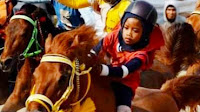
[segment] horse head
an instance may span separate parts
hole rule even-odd
[[[80,96],[76,94],[71,94],[80,91],[81,97],[83,91],[79,90],[75,90],[78,86],[73,84],[78,80],[76,76],[79,68],[80,72],[85,68],[85,72],[89,72],[89,68],[92,64],[91,60],[87,55],[96,43],[98,38],[95,38],[95,32],[92,27],[86,26],[81,26],[80,28],[70,31],[59,34],[53,40],[50,35],[47,39],[45,45],[45,54],[42,59],[40,64],[35,70],[33,74],[34,76],[34,85],[32,91],[33,95],[30,96],[26,102],[26,105],[29,111],[36,110],[43,111],[47,110],[48,111],[56,110],[60,107],[65,109],[69,107],[71,103],[76,102]],[[80,82],[79,88],[84,88],[84,93],[86,89],[85,84],[80,83],[85,77],[80,76]],[[61,102],[67,100],[63,106]],[[41,100],[38,102],[34,100],[36,100]],[[77,79],[74,82],[73,79]],[[65,96],[62,94],[68,94]],[[80,66],[84,63],[85,65]],[[47,98],[48,100],[43,101]],[[34,96],[39,96],[37,98]],[[64,97],[67,99],[62,99]],[[41,101],[45,103],[41,103]]]
[[[1,66],[2,70],[6,72],[10,72],[12,69],[14,65],[25,57],[30,57],[26,55],[27,53],[31,51],[36,54],[36,53],[32,51],[40,49],[41,51],[41,46],[44,46],[44,40],[47,36],[49,32],[52,32],[54,27],[52,23],[48,18],[46,12],[42,9],[30,4],[25,4],[15,15],[11,18],[10,22],[6,28],[5,32],[7,37],[6,36],[5,43],[3,52],[1,55]],[[34,46],[34,42],[36,43],[36,47]],[[29,44],[33,44],[32,46]]]

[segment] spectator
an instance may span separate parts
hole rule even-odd
[[[163,19],[162,17],[159,21],[158,19],[158,22],[160,25],[162,29],[163,33],[167,32],[166,31],[173,23],[178,22],[184,22],[185,20],[185,18],[184,17],[179,15],[179,10],[177,5],[177,1],[173,0],[167,0],[166,2],[165,0],[165,4],[163,14]]]

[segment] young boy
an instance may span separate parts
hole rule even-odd
[[[116,30],[107,35],[90,53],[99,54],[100,51],[106,53],[110,55],[112,60],[111,65],[107,65],[103,64],[101,66],[102,70],[100,75],[104,76],[108,76],[119,77],[120,81],[111,83],[116,97],[117,112],[131,112],[131,101],[135,94],[135,91],[139,84],[141,70],[144,70],[149,68],[153,61],[154,51],[164,44],[162,33],[157,26],[154,30],[154,33],[149,37],[156,23],[157,17],[157,13],[155,8],[150,4],[144,1],[136,1],[131,3],[125,12],[121,20],[121,29],[120,27]]]

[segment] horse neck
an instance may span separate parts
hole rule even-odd
[[[165,93],[161,92],[156,92],[145,96],[146,97],[142,97],[134,101],[133,105],[140,108],[144,109],[150,112],[178,112],[179,109],[178,108],[175,100],[169,95]],[[149,106],[150,105],[152,106]]]
[[[22,68],[23,67],[30,68],[31,72],[33,73],[35,69],[39,64],[40,61],[36,59],[31,58],[27,58],[20,63],[18,63],[19,68],[17,69],[21,70]]]

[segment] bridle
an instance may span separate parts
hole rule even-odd
[[[33,30],[31,38],[27,47],[23,52],[24,53],[20,54],[20,59],[23,60],[24,58],[31,57],[35,56],[41,53],[43,48],[41,47],[38,41],[38,30],[37,28],[38,20],[35,20],[35,21],[29,17],[24,15],[15,15],[11,17],[10,21],[14,20],[15,19],[23,19],[27,21],[31,24],[33,25]],[[36,51],[29,53],[28,53],[32,46],[35,41]]]
[[[76,77],[76,85],[78,90],[76,91],[80,91],[80,85],[79,78],[77,78],[78,77],[82,75],[87,75],[88,79],[87,87],[85,93],[82,97],[82,98],[75,102],[76,103],[69,104],[72,106],[76,106],[74,105],[80,104],[80,103],[86,96],[90,88],[91,83],[91,79],[90,72],[92,68],[91,67],[87,70],[85,70],[85,64],[79,65],[78,59],[77,58],[73,61],[72,61],[67,57],[63,55],[59,54],[46,54],[42,56],[41,63],[47,62],[52,63],[63,63],[70,66],[72,69],[71,75],[69,81],[69,85],[59,100],[54,104],[52,102],[49,98],[41,94],[35,94],[35,84],[32,89],[31,94],[26,101],[26,107],[28,107],[31,102],[36,102],[40,104],[49,112],[58,112],[62,110],[59,110],[60,107],[63,102],[66,101],[73,90],[74,88],[74,79],[76,75]],[[79,96],[79,93],[76,93],[76,96]],[[48,107],[50,106],[51,108]]]

